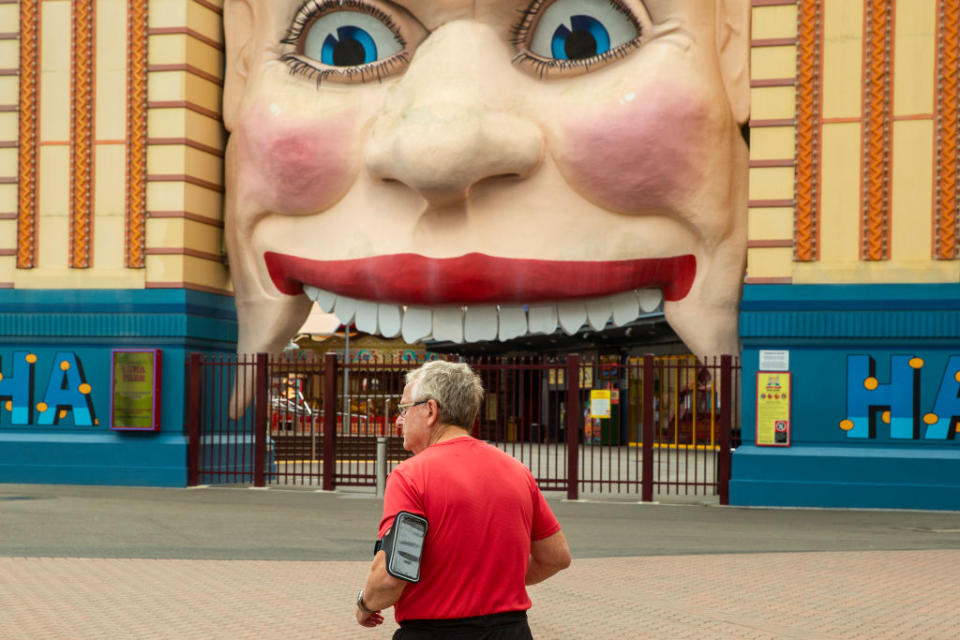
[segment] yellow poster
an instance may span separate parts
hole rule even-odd
[[[160,383],[160,349],[113,349],[112,354],[113,365],[112,386],[111,429],[124,430],[157,431],[160,427],[159,415]]]
[[[611,394],[610,390],[591,390],[590,395],[590,418],[611,418]]]
[[[757,372],[756,446],[790,446],[791,373],[787,372]]]

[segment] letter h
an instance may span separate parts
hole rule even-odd
[[[12,425],[30,425],[32,418],[32,396],[34,384],[34,367],[27,352],[13,352],[13,377],[4,376],[0,366],[0,402],[10,401],[9,409],[12,413]]]
[[[847,418],[854,424],[847,432],[848,438],[876,438],[876,422],[878,417],[890,426],[890,439],[919,439],[919,428],[920,374],[919,367],[912,366],[915,361],[913,356],[892,355],[890,367],[890,383],[881,385],[876,377],[875,362],[872,357],[864,355],[849,355],[847,369]]]

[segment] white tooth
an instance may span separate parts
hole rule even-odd
[[[451,306],[437,307],[433,309],[433,336],[436,341],[449,341],[459,343],[463,342],[463,311],[461,307]]]
[[[499,311],[499,331],[498,336],[501,341],[508,340],[525,335],[527,332],[527,317],[522,305],[501,305]]]
[[[303,291],[311,300],[315,301],[324,313],[331,313],[337,298],[336,294],[320,289],[311,285],[303,285]]]
[[[535,304],[528,307],[528,317],[529,333],[535,333],[552,334],[556,329],[558,320],[557,315],[557,309],[556,305],[548,304]]]
[[[404,341],[408,343],[414,343],[430,335],[432,330],[432,311],[428,308],[408,306],[403,314],[402,325],[402,336]]]
[[[496,305],[479,305],[467,307],[464,314],[465,318],[464,323],[464,337],[467,342],[471,342],[493,340],[497,339],[497,325],[498,311]]]
[[[559,324],[564,331],[569,335],[573,335],[583,326],[586,321],[586,310],[583,301],[567,301],[558,303],[557,307]]]
[[[358,300],[342,296],[338,296],[336,302],[333,313],[336,315],[343,325],[347,326],[352,323],[356,313]]]
[[[586,303],[587,318],[590,325],[594,330],[599,331],[604,329],[612,314],[613,310],[612,304],[609,297],[602,297],[589,300]]]
[[[399,306],[394,304],[378,304],[378,322],[380,333],[384,338],[393,338],[400,334],[402,323],[402,313]]]
[[[378,303],[365,300],[361,300],[357,302],[356,317],[356,326],[359,331],[371,334],[377,334],[378,308]]]
[[[320,289],[316,289],[317,293],[317,297],[311,297],[325,313],[331,313],[333,310],[337,299],[337,295],[333,293]]]
[[[651,312],[657,310],[660,306],[662,302],[662,293],[660,289],[644,289],[638,291],[639,302],[641,310],[645,312]]]
[[[615,326],[622,326],[636,319],[639,314],[639,300],[635,291],[629,291],[609,297],[613,308],[613,318]]]

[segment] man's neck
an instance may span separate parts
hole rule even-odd
[[[444,425],[436,431],[436,435],[430,444],[435,444],[456,438],[463,437],[471,437],[469,431],[462,427],[455,425]]]

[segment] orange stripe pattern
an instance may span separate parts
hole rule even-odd
[[[817,209],[820,156],[819,140],[820,134],[820,58],[822,47],[821,22],[821,0],[799,0],[798,14],[797,68],[795,201],[796,201],[794,257],[798,261],[814,261],[818,258],[817,235],[818,213]]]
[[[128,93],[127,126],[127,187],[126,210],[126,266],[130,268],[145,268],[145,253],[147,134],[147,88],[148,0],[128,0],[128,70],[127,87]]]
[[[937,259],[945,260],[956,259],[960,253],[957,228],[960,203],[958,196],[958,180],[960,176],[960,164],[958,150],[960,146],[960,0],[939,0],[939,18],[937,84],[937,141],[935,225],[934,253]]]
[[[28,269],[36,267],[36,261],[37,169],[37,144],[38,60],[39,0],[20,0],[20,85],[19,108],[19,147],[18,168],[19,174],[17,268]]]
[[[866,12],[864,100],[863,223],[861,259],[869,261],[881,261],[888,258],[888,212],[891,178],[890,145],[891,86],[892,0],[866,0]]]
[[[93,115],[94,107],[93,77],[94,73],[94,8],[92,0],[76,0],[73,4],[73,49],[71,129],[71,231],[70,262],[71,268],[89,268],[91,264],[90,252],[91,236]]]

